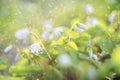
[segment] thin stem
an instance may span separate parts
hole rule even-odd
[[[50,56],[45,47],[41,40],[37,34],[33,32],[30,33],[33,35],[39,40],[42,47],[46,52],[46,54],[47,54],[49,59],[52,60],[51,56]]]
[[[75,26],[71,26],[70,31],[69,29],[67,37],[70,41],[70,33],[74,27]]]

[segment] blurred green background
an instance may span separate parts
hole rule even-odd
[[[48,20],[52,20],[53,25],[54,27],[61,26],[70,26],[70,22],[75,18],[80,18],[81,20],[81,22],[85,22],[87,18],[88,17],[92,16],[96,17],[100,20],[105,21],[103,22],[108,22],[108,17],[110,13],[114,10],[119,10],[119,0],[95,0],[97,1],[91,0],[55,0],[1,0],[0,3],[0,33],[1,41],[4,42],[6,43],[4,44],[11,43],[12,43],[14,38],[14,32],[18,29],[24,27],[28,27],[32,29],[36,29],[41,30],[43,26],[43,22]],[[91,14],[87,15],[85,12],[85,7],[88,3],[94,7],[94,12]]]

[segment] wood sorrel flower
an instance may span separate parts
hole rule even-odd
[[[44,31],[42,34],[42,38],[47,41],[53,39],[53,35],[48,31]]]
[[[74,26],[74,30],[78,31],[79,32],[83,32],[88,29],[86,25],[81,23],[79,24]]]
[[[58,60],[58,64],[61,66],[66,67],[70,65],[71,63],[71,59],[69,55],[67,54],[61,54],[60,56],[59,54]]]
[[[85,12],[88,14],[90,14],[94,12],[94,9],[92,5],[91,4],[87,4],[85,7]]]
[[[29,34],[29,32],[28,28],[22,28],[24,29],[17,30],[15,34],[15,37],[20,40],[28,39],[27,38]]]
[[[38,54],[42,49],[39,43],[35,43],[31,45],[30,48],[30,52],[33,53]]]
[[[57,27],[56,29],[55,27],[53,34],[56,36],[60,36],[63,31],[63,28],[61,27]]]
[[[80,22],[80,26],[79,27],[84,30],[87,30],[88,29],[86,25],[81,23]]]
[[[93,17],[89,17],[91,18],[88,18],[87,23],[91,26],[96,26],[98,22],[97,18]]]

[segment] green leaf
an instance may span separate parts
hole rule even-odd
[[[84,45],[85,46],[91,38],[91,36],[87,33],[83,33],[79,35],[80,36],[73,40],[75,41],[77,45],[82,46]]]
[[[97,43],[100,47],[102,50],[103,51],[111,53],[113,49],[115,46],[114,42],[111,40],[106,40],[102,39],[97,42]]]
[[[92,27],[90,28],[89,28],[88,32],[91,36],[91,38],[93,38],[101,34],[102,30],[100,27]]]
[[[66,38],[67,37],[62,36],[57,42],[56,44],[59,45],[64,45]]]
[[[1,64],[0,66],[0,70],[4,70],[8,67],[5,65]]]
[[[77,44],[76,46],[75,42],[71,41],[67,43],[68,46],[77,51],[78,49]]]
[[[118,46],[113,50],[112,55],[112,60],[114,64],[116,64],[120,69],[120,46]]]
[[[83,33],[79,35],[78,39],[81,40],[87,41],[92,37],[87,33]]]
[[[90,59],[87,55],[80,53],[79,56],[80,59],[85,60],[89,60]]]

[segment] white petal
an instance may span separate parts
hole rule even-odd
[[[54,33],[52,33],[56,36],[60,36],[63,31],[63,28],[62,27],[58,27],[54,29]]]
[[[94,9],[92,5],[88,4],[85,6],[85,10],[87,14],[90,14],[94,12]]]
[[[97,61],[98,59],[98,58],[95,54],[91,57],[93,57],[93,59]]]
[[[22,39],[26,39],[27,38],[29,34],[29,30],[26,28],[22,29],[21,29],[17,31],[16,30],[15,36],[16,38],[21,40]]]
[[[58,64],[64,67],[69,66],[71,63],[71,59],[69,55],[67,54],[61,54],[60,56],[59,54],[58,60]]]
[[[10,46],[7,46],[4,50],[5,53],[7,53],[12,49],[12,45],[8,45]]]
[[[44,31],[42,34],[42,38],[47,41],[53,39],[53,35],[48,31]]]
[[[87,20],[88,24],[92,26],[96,26],[98,22],[97,18],[93,17],[92,17]]]
[[[81,23],[79,27],[84,30],[87,30],[88,29],[86,25]]]
[[[33,53],[39,53],[42,49],[39,43],[35,43],[31,45],[30,48],[30,52]]]
[[[90,59],[92,59],[93,55],[93,53],[92,49],[90,49],[89,54]]]
[[[84,32],[84,30],[77,26],[74,26],[74,30],[78,31],[79,32]]]

